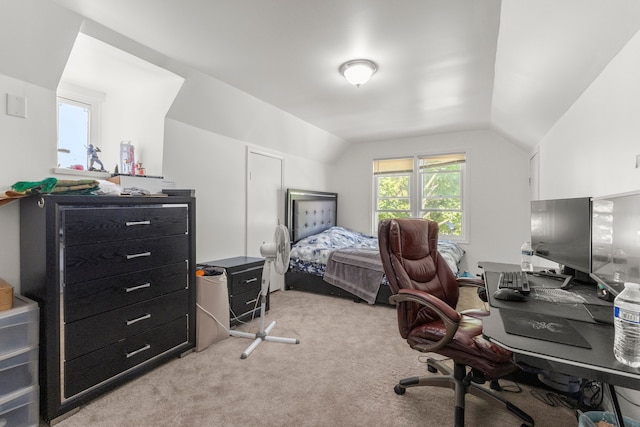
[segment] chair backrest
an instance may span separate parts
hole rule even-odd
[[[378,235],[380,254],[384,270],[394,294],[398,293],[399,289],[415,289],[423,291],[437,297],[455,309],[459,298],[459,286],[454,275],[437,249],[438,234],[439,228],[436,222],[423,219],[390,219],[379,222]],[[431,317],[415,303],[404,304],[403,312],[398,314],[402,329],[408,329],[421,317],[420,321],[425,321],[424,316]]]

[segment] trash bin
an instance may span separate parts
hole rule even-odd
[[[196,279],[197,310],[196,315],[196,351],[201,351],[213,344],[228,337],[230,324],[227,278],[224,269],[220,269],[222,273],[217,275],[199,276]]]
[[[616,426],[615,417],[612,413],[608,412],[596,411],[590,411],[584,413],[580,415],[579,420],[579,427],[595,427],[599,421],[604,421],[612,425]],[[640,423],[627,417],[623,417],[624,421],[625,427],[640,427]]]

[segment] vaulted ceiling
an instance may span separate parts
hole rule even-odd
[[[350,142],[364,142],[433,133],[490,128],[527,149],[532,149],[633,35],[640,29],[640,2],[632,0],[339,0],[54,0],[60,4],[143,45],[212,76]],[[369,83],[359,88],[349,85],[337,71],[342,62],[365,57],[377,63],[379,68]]]

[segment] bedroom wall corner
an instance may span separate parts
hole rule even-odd
[[[461,246],[467,251],[463,266],[472,274],[480,273],[476,263],[486,260],[519,263],[519,248],[529,235],[529,196],[528,181],[529,153],[490,130],[477,131],[458,132],[409,138],[398,140],[353,144],[338,161],[331,177],[332,187],[339,193],[338,224],[342,226],[366,233],[374,233],[372,221],[372,163],[373,159],[461,151],[467,152],[467,168],[469,187],[469,242]],[[505,208],[507,201],[511,206]]]
[[[637,145],[640,138],[640,124],[635,113],[640,109],[640,82],[637,77],[640,73],[640,33],[636,33],[627,44],[559,120],[540,143],[540,196],[544,199],[587,196],[598,197],[640,190],[640,168],[636,167],[636,157],[640,152]]]
[[[284,157],[284,188],[302,188],[323,191],[330,191],[328,182],[332,167],[325,163],[271,150],[231,138],[172,119],[165,119],[165,134],[163,162],[163,174],[166,179],[175,181],[178,188],[196,189],[196,229],[197,261],[202,262],[215,259],[244,255],[246,238],[246,149],[248,145]]]
[[[0,167],[1,175],[0,190],[5,191],[17,181],[39,181],[51,175],[51,169],[55,166],[57,157],[56,146],[56,111],[55,107],[56,97],[55,90],[51,90],[9,77],[0,75],[0,92],[2,104],[7,93],[24,96],[27,101],[27,117],[23,118],[6,115],[3,108],[0,117],[0,138],[3,142],[2,147],[3,151],[0,157]],[[20,292],[20,271],[19,202],[13,202],[0,208],[0,222],[3,226],[2,249],[0,259],[0,276],[14,286],[15,294]]]
[[[163,161],[163,177],[176,182],[177,188],[195,189],[196,203],[196,250],[197,262],[242,255],[245,251],[245,203],[246,145],[235,140],[171,119],[166,119]]]

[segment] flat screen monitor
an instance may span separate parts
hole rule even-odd
[[[591,226],[592,214],[590,197],[575,198],[531,201],[531,243],[535,255],[560,264],[563,268],[563,273],[575,275],[573,270],[587,274],[591,273]]]
[[[614,297],[624,288],[624,282],[633,282],[640,283],[640,193],[630,194],[593,199],[592,260],[592,272],[591,277],[606,288]]]

